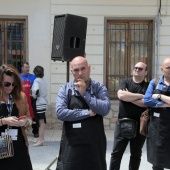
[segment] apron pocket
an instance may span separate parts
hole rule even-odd
[[[79,121],[67,122],[69,121],[64,122],[64,124],[66,136],[70,145],[76,145],[89,144],[93,144],[95,142],[96,136],[96,128],[95,124],[97,118],[95,115],[95,117],[84,119]]]

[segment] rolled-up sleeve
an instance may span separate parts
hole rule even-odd
[[[95,113],[100,115],[105,116],[109,113],[110,109],[111,106],[108,92],[105,86],[103,85],[105,84],[96,83],[95,85],[96,86],[92,85],[93,91],[95,91],[95,94],[93,95],[88,91],[85,92],[82,96],[85,100],[89,106],[91,110]],[[94,89],[93,87],[94,86]]]
[[[156,99],[152,98],[153,93],[154,95],[155,87],[155,79],[154,79],[152,80],[151,80],[147,89],[145,93],[144,100],[144,104],[150,107],[156,108],[163,105],[164,103],[165,102],[159,101]]]

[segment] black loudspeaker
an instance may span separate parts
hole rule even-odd
[[[57,61],[55,60],[64,61],[71,61],[74,57],[78,56],[82,56],[85,57],[85,44],[86,38],[87,22],[87,18],[79,16],[69,14],[66,14],[62,15],[56,15],[54,18],[53,40],[52,45],[52,49],[51,60]]]

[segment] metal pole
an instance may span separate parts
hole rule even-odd
[[[69,61],[67,61],[67,77],[66,82],[69,82]]]
[[[49,165],[45,170],[51,170],[49,168],[57,161],[58,157],[56,157]]]

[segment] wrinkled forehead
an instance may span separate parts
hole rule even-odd
[[[168,61],[169,60],[165,61],[162,65],[164,67],[169,67],[170,65],[170,60]]]
[[[79,61],[75,62],[72,62],[71,65],[72,69],[86,67],[87,65],[87,63],[83,61]]]
[[[144,63],[140,62],[136,64],[135,67],[137,67],[144,68],[145,70],[146,66]]]
[[[24,63],[23,68],[30,68],[30,66],[26,64],[25,65]]]

